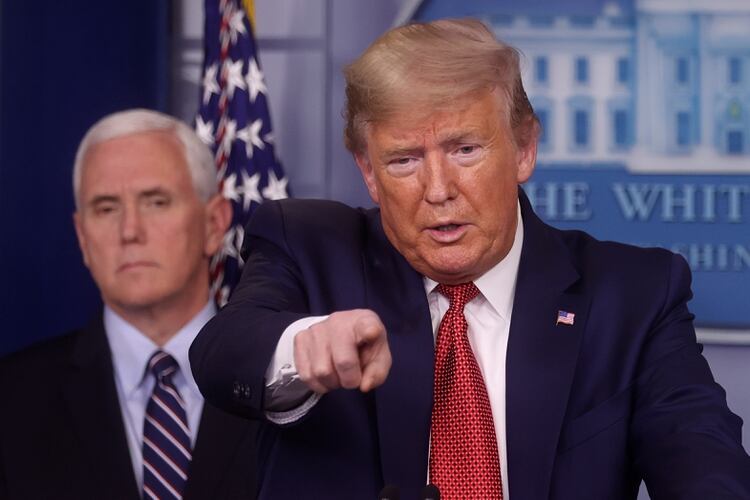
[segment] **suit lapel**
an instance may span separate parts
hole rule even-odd
[[[389,243],[380,226],[379,213],[375,211],[369,213],[369,226],[364,265],[368,306],[378,314],[386,326],[393,362],[389,376],[385,383],[375,390],[378,434],[384,483],[398,485],[404,497],[415,496],[426,481],[433,378],[434,349],[429,310],[421,277]]]
[[[248,485],[252,484],[253,464],[249,463],[242,464],[238,467],[232,467],[235,462],[244,456],[239,453],[240,446],[253,437],[248,435],[255,427],[245,420],[228,415],[205,402],[203,408],[199,430],[194,449],[187,486],[184,498],[188,500],[193,499],[216,498],[221,492],[226,490],[224,483],[229,478],[235,483],[239,482],[237,478],[232,478],[232,471],[241,471],[248,480]]]
[[[62,388],[72,420],[72,431],[76,433],[83,446],[90,470],[94,472],[91,480],[98,482],[97,492],[104,498],[140,498],[134,474],[114,379],[111,356],[101,316],[78,335],[70,369],[63,376]]]
[[[517,281],[508,348],[506,371],[506,424],[509,488],[511,496],[519,498],[547,498],[559,436],[566,409],[590,302],[590,296],[576,292],[575,285],[579,277],[570,259],[569,250],[557,233],[540,221],[533,213],[525,195],[521,192],[520,196],[524,223],[524,241]],[[573,325],[555,324],[559,311],[573,312],[575,316]]]
[[[533,212],[524,193],[519,190],[524,222],[524,242],[516,287],[506,366],[506,426],[509,484],[511,495],[521,498],[547,498],[557,446],[591,298],[575,289],[579,276],[571,261],[570,252],[556,232],[541,222]],[[382,233],[378,212],[370,213],[370,241],[367,247],[364,264],[368,305],[377,312],[386,325],[393,358],[393,367],[386,383],[375,391],[382,470],[385,483],[398,485],[404,495],[416,495],[426,480],[433,379],[434,347],[429,310],[421,278],[393,248]],[[575,313],[574,325],[555,324],[559,310]]]

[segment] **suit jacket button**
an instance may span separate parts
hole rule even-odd
[[[240,382],[235,381],[233,384],[233,393],[235,397],[240,397],[241,391],[241,387],[239,383]]]
[[[251,390],[249,385],[243,385],[242,391],[244,399],[250,399],[251,395]]]

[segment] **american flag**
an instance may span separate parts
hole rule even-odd
[[[269,111],[266,85],[261,71],[251,24],[246,11],[238,0],[205,0],[204,60],[199,112],[195,124],[198,135],[214,152],[219,188],[223,195],[232,202],[234,214],[231,227],[225,236],[222,248],[214,257],[211,264],[212,291],[219,306],[223,306],[240,277],[243,262],[240,255],[245,226],[254,208],[265,200],[286,198],[288,194],[287,180],[275,153]]]
[[[573,325],[574,323],[575,314],[574,313],[561,310],[558,310],[556,325],[560,324],[560,323],[568,325]]]

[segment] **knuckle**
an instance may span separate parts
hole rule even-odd
[[[357,360],[350,358],[347,358],[339,360],[335,364],[337,371],[342,372],[349,372],[354,370],[359,366]]]
[[[303,348],[307,343],[308,338],[309,334],[309,330],[302,330],[294,336],[293,341],[293,345],[295,349]]]
[[[310,382],[312,378],[310,373],[306,371],[299,371],[298,375],[300,380],[304,383],[306,384]]]
[[[341,322],[346,321],[349,311],[337,311],[332,313],[331,313],[327,320],[323,323],[327,322],[329,324],[335,325]]]
[[[317,380],[324,379],[330,375],[330,371],[327,367],[321,366],[317,366],[312,368],[312,378],[316,379]]]
[[[357,319],[356,326],[359,331],[370,336],[374,336],[380,333],[384,330],[382,324],[377,316],[364,315]]]

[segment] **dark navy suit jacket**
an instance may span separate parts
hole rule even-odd
[[[135,478],[116,388],[111,355],[102,320],[99,316],[87,328],[47,341],[0,360],[0,500],[42,499],[69,500],[139,500],[141,496]],[[254,498],[256,487],[254,471],[256,424],[204,404],[184,498],[196,500],[212,498],[234,500]]]
[[[750,498],[750,460],[741,446],[741,420],[727,409],[724,391],[715,383],[697,342],[687,302],[690,298],[690,273],[683,259],[664,250],[639,248],[596,240],[581,232],[556,230],[539,221],[521,190],[524,238],[511,324],[506,365],[506,420],[509,491],[512,499],[635,499],[640,481],[644,477],[653,499]],[[386,327],[394,362],[386,382],[370,394],[340,389],[325,395],[303,420],[286,427],[263,424],[260,458],[260,498],[374,498],[385,483],[399,486],[402,499],[416,498],[426,481],[433,377],[433,333],[422,278],[385,239],[378,210],[357,210],[329,201],[286,200],[261,205],[246,231],[247,264],[240,284],[229,304],[201,331],[190,352],[196,380],[209,401],[227,410],[253,418],[262,418],[264,374],[283,329],[298,318],[354,308],[369,308],[378,313]],[[574,325],[556,325],[558,310],[575,313]]]

